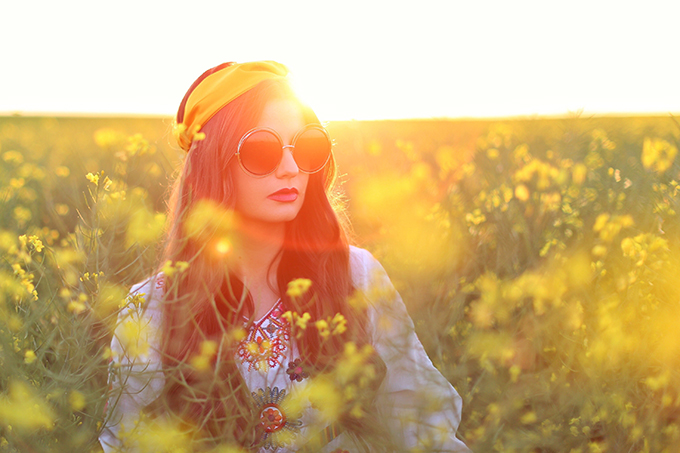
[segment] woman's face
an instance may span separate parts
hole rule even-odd
[[[302,206],[309,178],[309,174],[300,172],[290,148],[285,148],[281,161],[274,173],[262,178],[257,178],[249,175],[240,166],[237,159],[233,159],[230,167],[235,185],[235,209],[246,219],[270,223],[278,223],[291,221],[296,217]],[[297,132],[304,127],[305,123],[302,111],[297,103],[287,100],[273,100],[267,103],[257,126],[270,128],[276,131],[281,137],[285,145],[290,145]]]

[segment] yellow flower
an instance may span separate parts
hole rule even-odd
[[[332,330],[332,335],[338,335],[344,333],[347,329],[347,321],[345,317],[341,314],[337,313],[334,317],[331,322]]]
[[[190,362],[193,367],[198,370],[203,371],[208,370],[210,367],[210,358],[206,356],[201,355],[197,355],[192,358]]]
[[[14,218],[17,222],[22,227],[29,221],[33,218],[32,212],[28,209],[21,206],[16,206],[12,212]]]
[[[9,185],[14,189],[18,189],[24,186],[25,182],[24,178],[12,178],[10,179],[10,183]]]
[[[145,245],[153,244],[162,234],[166,219],[165,214],[154,212],[143,205],[133,211],[127,226],[126,235],[126,246],[129,247],[134,244]]]
[[[520,374],[521,374],[521,368],[517,365],[512,365],[509,370],[510,376],[511,378],[511,382],[516,383]]]
[[[206,340],[201,343],[200,347],[201,355],[209,356],[211,357],[215,355],[217,351],[217,346],[218,346],[216,342],[211,340]]]
[[[315,323],[316,327],[319,331],[320,336],[323,338],[327,338],[330,334],[329,326],[327,321],[325,320],[320,320]]]
[[[37,358],[34,351],[32,350],[26,350],[24,356],[24,361],[26,364],[30,364],[34,362]]]
[[[88,173],[86,176],[86,177],[88,180],[89,181],[96,186],[98,185],[99,179],[99,174]]]
[[[132,305],[137,308],[142,307],[146,301],[145,297],[146,293],[137,293],[133,295],[129,295],[119,306],[119,308],[128,305]]]
[[[312,284],[311,280],[303,278],[299,278],[289,282],[286,294],[292,298],[300,297],[306,293]]]
[[[340,415],[344,404],[341,389],[330,379],[326,376],[322,375],[311,379],[305,389],[305,392],[311,404],[319,410],[319,414],[324,421],[330,423],[335,422]]]
[[[530,193],[528,189],[524,184],[519,184],[515,189],[515,197],[520,200],[522,201],[526,201],[530,198]]]
[[[655,377],[650,376],[644,379],[643,383],[653,391],[657,391],[665,388],[669,385],[671,378],[669,369],[666,369],[664,372]]]
[[[18,276],[23,277],[24,276],[26,272],[22,269],[20,264],[16,263],[15,263],[11,265],[15,275],[20,275]]]
[[[109,148],[117,144],[121,141],[124,136],[121,132],[110,128],[102,128],[95,131],[93,135],[94,140],[97,145],[102,148]]]
[[[28,241],[34,248],[35,252],[40,252],[42,251],[44,247],[42,242],[37,236],[33,235],[29,236]]]
[[[523,415],[520,420],[522,424],[531,424],[536,422],[537,420],[537,416],[535,412],[531,411]]]
[[[246,330],[245,329],[241,327],[237,327],[230,331],[229,334],[232,340],[238,342],[239,342],[246,338],[247,334]]]
[[[129,156],[141,155],[148,154],[146,153],[152,154],[155,152],[155,148],[139,133],[131,136],[127,138],[127,143],[125,147],[125,150]]]
[[[55,414],[49,404],[37,395],[32,387],[20,381],[12,380],[9,383],[9,392],[0,396],[0,425],[5,426],[11,425],[15,429],[25,431],[32,431],[41,428],[48,429],[52,429],[55,418]]]
[[[478,225],[486,221],[486,217],[485,216],[481,211],[480,209],[476,209],[471,212],[466,214],[465,219],[468,224],[473,225]]]
[[[311,317],[308,312],[307,314],[306,312],[301,316],[297,317],[296,322],[295,321],[296,326],[303,330],[305,330],[307,326],[308,321],[312,318]]]
[[[86,404],[86,400],[83,394],[77,390],[73,390],[69,395],[68,400],[69,400],[69,404],[72,410],[76,411],[80,411],[84,408]]]
[[[13,151],[8,151],[4,153],[2,157],[5,162],[11,162],[15,163],[20,164],[24,162],[23,156],[20,152],[12,150]]]
[[[72,313],[79,314],[86,310],[86,305],[80,302],[73,300],[75,301],[70,301],[67,306],[67,310]]]
[[[652,139],[648,137],[644,139],[642,154],[642,160],[643,166],[647,169],[651,169],[661,174],[663,173],[671,167],[678,152],[677,147],[664,140],[656,138]]]
[[[172,262],[171,260],[167,260],[161,270],[167,277],[172,277],[174,274],[176,270],[174,266],[173,267]]]
[[[594,256],[598,257],[602,257],[606,255],[607,251],[607,247],[603,245],[599,244],[593,247],[591,252]]]

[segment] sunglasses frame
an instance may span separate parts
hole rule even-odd
[[[311,171],[304,170],[296,163],[300,172],[308,174],[313,174],[322,170],[328,163],[331,157],[332,151],[332,141],[329,134],[325,128],[319,124],[307,124],[296,133],[290,145],[284,145],[283,140],[279,133],[275,130],[267,127],[255,127],[244,134],[240,140],[237,148],[236,155],[241,169],[250,176],[257,178],[263,178],[272,174],[278,169],[284,154],[286,148],[290,148],[294,158],[295,145],[299,137],[307,131],[313,129],[321,131],[328,140],[329,147],[329,151],[325,161],[317,170]],[[276,166],[269,172],[265,174],[260,174],[254,173],[247,169],[243,163],[241,157],[241,148],[243,144],[250,136],[259,131],[266,131],[272,133],[278,140],[281,147],[281,156]]]

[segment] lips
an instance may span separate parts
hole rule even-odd
[[[298,199],[299,191],[295,188],[285,188],[268,195],[269,199],[280,202],[292,202]]]

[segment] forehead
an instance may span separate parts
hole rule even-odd
[[[259,127],[267,127],[273,129],[280,134],[283,140],[289,143],[297,132],[305,125],[304,115],[300,105],[290,100],[271,100],[266,104],[264,108],[258,124]]]

